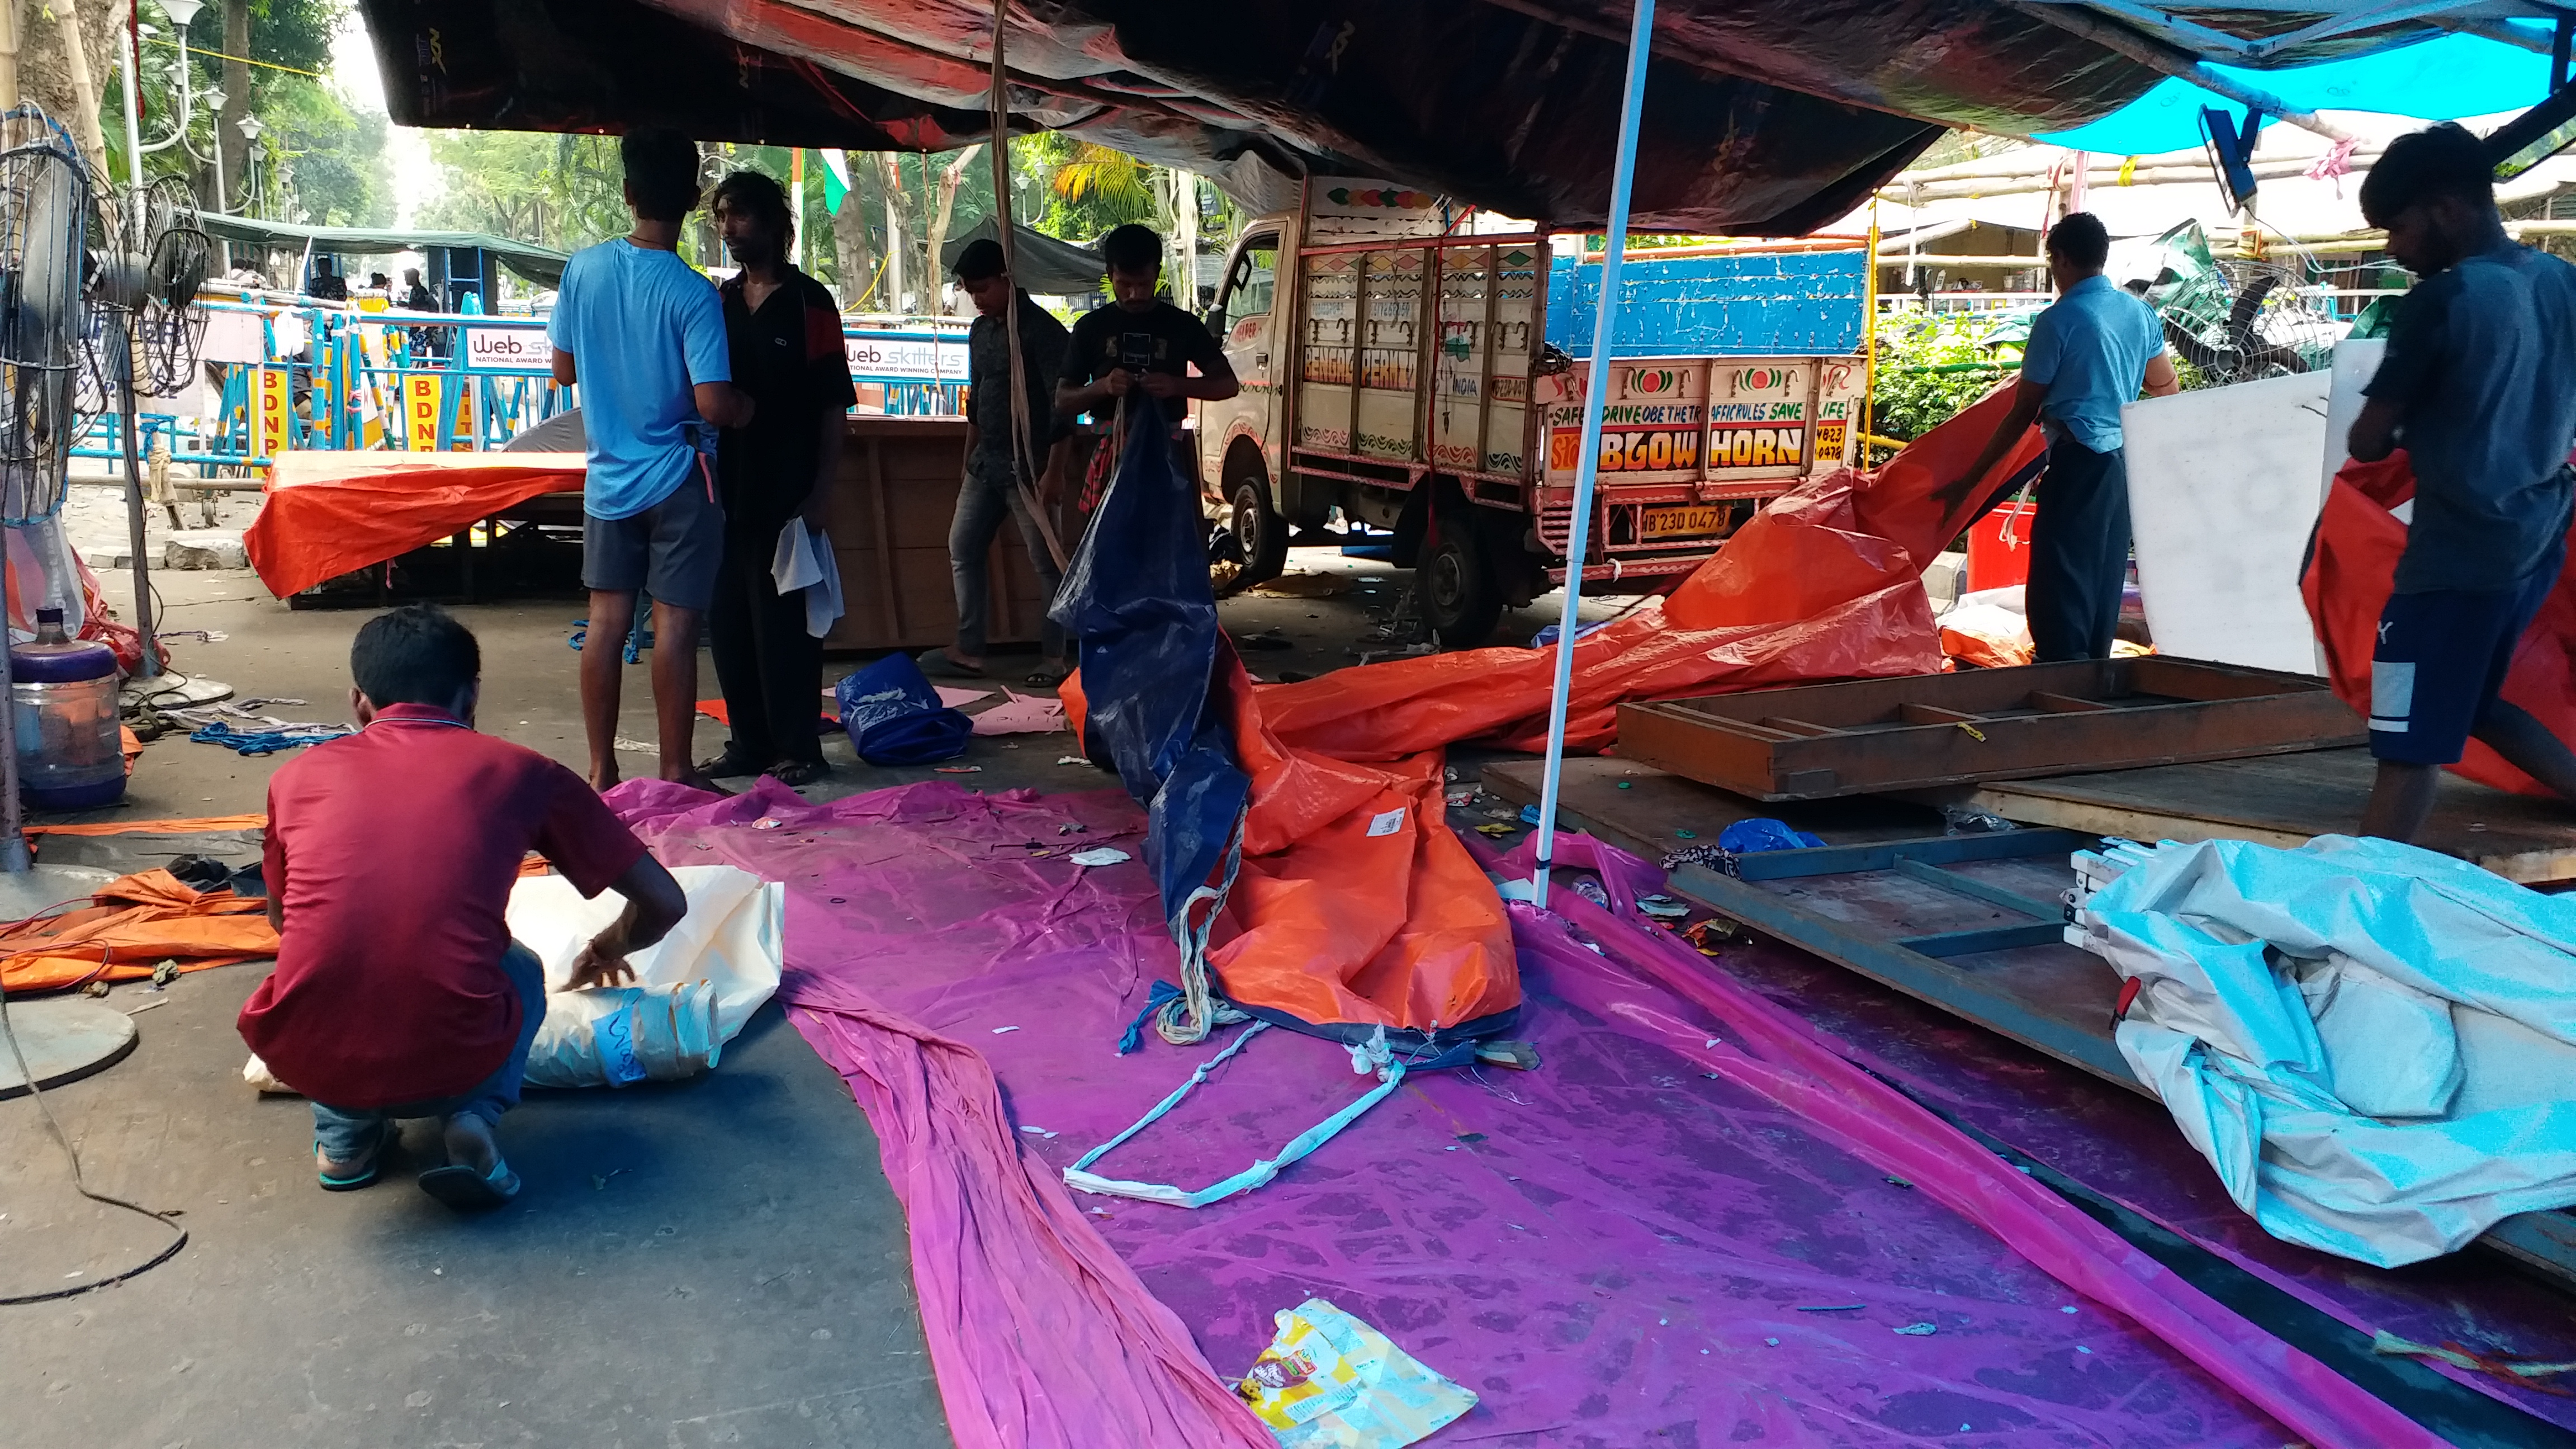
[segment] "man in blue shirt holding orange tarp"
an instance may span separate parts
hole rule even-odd
[[[2360,828],[2363,834],[2410,842],[2430,814],[2442,767],[2460,760],[2472,736],[2560,796],[2576,801],[2576,756],[2533,714],[2499,697],[2519,641],[2561,576],[2576,485],[2567,462],[2576,434],[2576,267],[2508,239],[2493,198],[2492,162],[2482,141],[2454,123],[2394,140],[2366,177],[2359,197],[2366,220],[2388,232],[2388,253],[2421,279],[2400,305],[2382,363],[2365,391],[2368,401],[2348,436],[2351,457],[2374,463],[2404,445],[2417,484],[2407,538],[2374,646],[2369,736],[2379,768]]]
[[[2140,395],[2165,396],[2179,390],[2157,317],[2147,306],[2103,276],[2110,241],[2100,220],[2088,213],[2073,213],[2048,231],[2045,251],[2060,298],[2034,320],[2011,408],[1974,466],[1935,495],[1955,506],[2038,421],[2048,441],[2046,469],[2037,488],[2025,609],[2038,663],[2108,657],[2115,637],[2131,540],[2120,408]]]
[[[749,425],[753,402],[734,387],[721,303],[714,284],[679,258],[676,249],[681,223],[700,198],[697,145],[676,131],[646,128],[621,140],[625,196],[635,218],[631,235],[582,250],[568,261],[548,328],[556,382],[579,386],[587,448],[583,580],[592,595],[579,679],[593,786],[604,791],[619,781],[614,746],[623,665],[618,644],[631,630],[637,589],[648,589],[654,600],[653,688],[659,727],[660,778],[713,788],[691,763],[700,623],[712,599],[725,538],[712,468],[697,445],[709,428]]]

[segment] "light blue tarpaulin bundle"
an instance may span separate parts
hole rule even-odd
[[[2576,1204],[2576,897],[2541,895],[2460,860],[2377,839],[2324,836],[2294,851],[2229,840],[2147,848],[2119,842],[2074,858],[2086,888],[2067,936],[2142,985],[2115,1034],[2122,1054],[2245,1210],[2278,1238],[2390,1268],[2457,1250],[2508,1215]]]

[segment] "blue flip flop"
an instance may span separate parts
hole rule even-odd
[[[517,1196],[523,1186],[520,1177],[501,1160],[489,1176],[477,1173],[467,1166],[452,1164],[422,1173],[417,1182],[423,1190],[452,1208],[462,1211],[488,1210],[505,1204]]]
[[[359,1171],[336,1177],[320,1168],[322,1149],[317,1136],[315,1143],[317,1184],[325,1191],[341,1192],[357,1190],[373,1184],[381,1174],[382,1159],[387,1146],[395,1138],[396,1126],[390,1119],[379,1122],[376,1144],[364,1159]]]

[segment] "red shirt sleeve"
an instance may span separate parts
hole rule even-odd
[[[263,831],[262,874],[264,888],[270,899],[277,901],[282,909],[285,899],[287,875],[287,859],[282,834],[277,785],[278,776],[273,775],[266,791],[268,822]]]
[[[810,298],[805,309],[808,371],[816,402],[837,411],[846,411],[856,403],[855,385],[849,370],[839,314]],[[822,301],[828,303],[828,294],[823,294]]]
[[[646,847],[616,816],[589,785],[567,768],[548,760],[545,765],[549,802],[535,841],[535,849],[587,899],[609,887],[646,853]]]

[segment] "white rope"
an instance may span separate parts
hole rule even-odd
[[[1248,803],[1233,822],[1222,879],[1215,886],[1201,885],[1188,897],[1172,929],[1180,954],[1181,996],[1166,1002],[1155,1017],[1156,1032],[1173,1045],[1189,1046],[1205,1039],[1214,1028],[1252,1019],[1247,1013],[1216,997],[1207,968],[1207,947],[1214,925],[1239,870]]]

